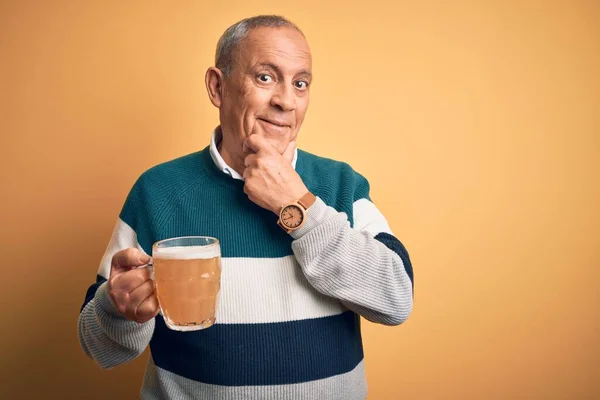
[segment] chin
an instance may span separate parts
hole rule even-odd
[[[290,141],[286,139],[276,138],[271,138],[267,137],[267,139],[272,146],[282,155]]]

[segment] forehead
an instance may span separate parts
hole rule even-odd
[[[242,43],[239,61],[245,66],[250,67],[263,63],[267,63],[274,64],[285,70],[306,69],[310,70],[312,62],[310,50],[307,42],[303,35],[295,29],[290,27],[280,27],[276,28],[264,27],[260,27],[251,30]]]

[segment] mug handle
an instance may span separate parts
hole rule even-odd
[[[136,267],[136,269],[143,268],[150,268],[151,270],[151,278],[154,282],[155,280],[155,272],[153,263],[153,259],[151,259],[149,263],[142,265]],[[163,316],[162,310],[163,309],[159,307],[159,315]]]
[[[153,280],[155,279],[154,274],[154,270],[153,259],[151,259],[149,263],[141,265],[136,267],[136,269],[144,268],[148,268],[152,269],[151,274],[151,279]]]

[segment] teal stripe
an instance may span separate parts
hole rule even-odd
[[[353,205],[355,201],[364,198],[370,200],[369,192],[370,188],[369,184],[365,177],[353,170],[349,164],[318,156],[299,150],[298,155],[297,170],[308,189],[314,194],[320,197],[325,203],[338,211],[346,213],[350,222],[353,227]]]
[[[252,203],[243,191],[244,182],[231,178],[217,169],[207,147],[203,150],[154,167],[142,174],[130,192],[120,215],[121,219],[136,231],[140,245],[150,255],[152,243],[167,238],[194,235],[205,235],[219,238],[223,257],[252,257],[271,258],[287,256],[293,254],[291,247],[292,238],[277,226],[277,215]],[[349,165],[298,151],[297,170],[307,187],[327,204],[348,215],[351,225],[353,222],[353,203],[360,198],[368,198],[369,186],[365,178],[353,171]]]

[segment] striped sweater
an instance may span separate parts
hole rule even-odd
[[[222,172],[215,164],[208,146],[203,150],[153,167],[141,175],[128,195],[99,268],[96,283],[89,287],[78,321],[79,340],[84,352],[103,368],[111,368],[136,358],[150,345],[150,353],[141,389],[141,399],[304,399],[351,400],[365,399],[367,392],[359,316],[384,325],[399,325],[409,316],[413,302],[413,273],[409,257],[404,247],[393,235],[384,217],[370,200],[368,181],[346,164],[297,151],[295,168],[310,191],[317,196],[317,202],[309,209],[304,227],[288,235],[276,224],[277,216],[251,202],[243,192],[244,182]],[[118,313],[108,294],[106,281],[109,276],[112,255],[123,248],[136,247],[150,255],[153,242],[167,238],[194,235],[219,237],[222,254],[221,294],[215,325],[208,329],[192,332],[169,331],[160,315],[143,324],[127,320]]]

